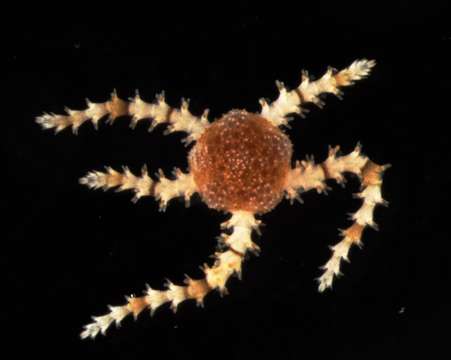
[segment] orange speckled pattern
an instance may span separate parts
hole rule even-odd
[[[201,196],[210,208],[227,211],[243,210],[261,214],[269,211],[277,205],[282,199],[287,175],[291,167],[292,145],[290,140],[281,130],[259,115],[240,110],[232,110],[211,125],[198,140],[189,157],[190,168]]]

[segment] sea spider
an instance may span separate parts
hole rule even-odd
[[[102,316],[93,317],[93,323],[86,325],[81,334],[82,338],[95,337],[100,331],[103,335],[113,322],[119,324],[130,312],[136,318],[143,309],[150,308],[151,312],[166,302],[170,302],[173,310],[184,300],[193,299],[201,306],[205,295],[215,288],[222,293],[226,292],[226,283],[232,274],[240,275],[242,262],[247,251],[258,252],[259,248],[251,239],[251,232],[258,229],[261,222],[254,217],[272,210],[285,196],[290,200],[299,199],[299,193],[314,189],[320,194],[327,189],[326,180],[333,179],[340,183],[344,183],[344,172],[356,174],[361,181],[362,191],[355,195],[363,200],[363,204],[357,212],[352,215],[353,224],[341,232],[342,240],[332,247],[332,257],[322,268],[323,273],[318,279],[320,292],[332,286],[334,276],[340,275],[340,263],[342,259],[347,260],[350,247],[354,244],[360,245],[362,232],[367,225],[376,228],[372,215],[377,204],[388,204],[381,196],[382,173],[390,165],[378,165],[362,154],[358,144],[352,152],[344,156],[337,155],[338,147],[330,147],[327,159],[323,163],[315,164],[313,159],[297,162],[291,167],[292,145],[289,139],[279,128],[288,124],[288,114],[304,115],[304,104],[311,103],[322,106],[319,95],[323,93],[341,94],[340,87],[352,85],[354,81],[367,76],[376,62],[363,59],[354,62],[348,67],[340,71],[331,68],[318,80],[312,82],[304,71],[300,85],[289,92],[281,82],[276,82],[280,93],[277,100],[269,104],[264,100],[259,100],[262,107],[260,114],[250,113],[244,110],[233,110],[225,114],[217,121],[209,123],[207,109],[200,118],[192,115],[188,109],[188,102],[183,100],[180,109],[170,107],[166,102],[163,94],[158,95],[154,103],[145,103],[138,94],[128,102],[120,99],[114,91],[110,100],[104,103],[93,103],[87,100],[87,109],[81,111],[66,109],[67,115],[44,114],[35,119],[44,129],[53,128],[58,132],[70,126],[75,134],[79,127],[89,119],[96,129],[100,119],[108,115],[111,123],[120,116],[131,116],[131,126],[135,127],[138,122],[144,119],[150,119],[152,129],[159,124],[169,123],[166,133],[181,131],[188,133],[185,143],[196,142],[189,153],[189,172],[185,173],[178,169],[174,171],[174,178],[170,180],[159,170],[158,180],[151,179],[144,165],[141,175],[134,175],[126,166],[120,172],[109,167],[104,171],[91,171],[79,182],[91,188],[134,190],[134,201],[145,196],[152,196],[159,200],[161,211],[175,197],[183,196],[187,203],[196,191],[209,208],[231,213],[231,218],[220,226],[226,231],[219,238],[222,250],[214,254],[215,260],[212,266],[204,265],[202,269],[206,277],[199,279],[186,278],[183,286],[168,281],[163,291],[148,287],[143,297],[127,297],[127,303],[122,306],[109,306],[110,312]]]

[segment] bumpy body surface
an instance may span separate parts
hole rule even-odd
[[[288,137],[277,127],[261,116],[241,110],[232,110],[210,126],[198,140],[189,157],[190,169],[193,175],[200,194],[210,208],[227,211],[245,210],[254,213],[264,213],[269,211],[277,205],[283,197],[287,176],[291,168],[292,145]]]
[[[341,264],[349,259],[349,251],[353,245],[361,245],[362,234],[366,227],[378,228],[373,218],[376,206],[389,204],[382,197],[382,175],[389,165],[378,165],[362,153],[359,143],[349,154],[338,154],[339,146],[329,147],[328,157],[322,163],[315,163],[312,157],[291,164],[292,145],[289,139],[279,128],[288,124],[290,114],[305,115],[308,102],[323,107],[320,95],[328,93],[342,97],[341,89],[367,76],[375,64],[374,60],[360,59],[339,71],[329,67],[323,76],[312,81],[306,72],[302,73],[301,83],[292,91],[278,81],[279,96],[272,102],[261,99],[261,112],[257,114],[239,110],[232,110],[213,123],[208,120],[208,109],[199,117],[189,112],[188,100],[183,100],[179,109],[167,104],[163,94],[159,94],[154,102],[148,103],[137,94],[128,101],[120,99],[115,91],[108,101],[96,103],[87,101],[87,108],[83,110],[66,109],[66,114],[45,113],[35,119],[45,129],[54,129],[56,133],[70,127],[75,134],[80,126],[89,121],[97,128],[101,119],[108,117],[111,125],[118,117],[131,116],[131,127],[135,128],[138,123],[150,121],[149,131],[161,124],[167,124],[166,133],[181,131],[186,133],[185,144],[195,142],[188,159],[190,168],[187,173],[175,168],[171,178],[166,177],[160,168],[157,179],[151,178],[145,164],[139,174],[135,174],[126,166],[120,171],[108,167],[103,171],[89,171],[79,182],[93,189],[113,189],[134,192],[133,201],[146,197],[154,197],[160,204],[160,209],[164,210],[171,199],[183,196],[187,205],[193,193],[198,193],[209,207],[230,213],[231,217],[221,224],[222,231],[218,239],[218,248],[213,255],[214,260],[202,266],[203,277],[193,279],[187,276],[184,282],[176,284],[168,280],[162,287],[148,287],[142,296],[128,296],[125,304],[109,307],[109,311],[93,319],[80,334],[81,338],[94,338],[100,333],[104,334],[113,323],[118,324],[131,313],[135,318],[145,309],[155,310],[168,302],[175,312],[181,302],[193,300],[201,307],[206,295],[215,289],[226,295],[228,281],[234,274],[241,277],[243,263],[248,252],[259,253],[259,246],[253,242],[252,231],[258,231],[262,222],[254,217],[269,211],[277,205],[285,194],[289,200],[299,199],[299,194],[311,190],[324,194],[328,188],[326,181],[333,180],[344,185],[346,174],[354,174],[362,182],[361,191],[354,195],[362,200],[361,207],[351,215],[352,224],[340,231],[341,240],[331,247],[332,253],[327,262],[321,267],[322,275],[317,279],[320,292],[332,287],[334,279],[341,274]]]

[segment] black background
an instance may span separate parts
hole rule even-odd
[[[411,5],[404,1],[394,1],[386,7],[367,2],[356,5],[259,4],[195,9],[172,4],[166,8],[125,4],[94,15],[88,6],[80,16],[69,20],[70,6],[57,15],[18,22],[5,29],[5,71],[1,141],[3,176],[4,239],[1,254],[3,293],[4,343],[12,345],[17,353],[27,350],[50,357],[155,358],[174,359],[271,357],[284,359],[319,358],[355,358],[378,359],[382,356],[429,355],[446,354],[450,315],[450,276],[448,210],[450,174],[449,116],[451,27],[448,23],[450,10],[438,3]],[[214,119],[234,107],[258,112],[260,96],[273,99],[278,95],[274,82],[277,78],[293,88],[299,82],[301,69],[308,69],[313,76],[321,76],[328,65],[341,68],[362,57],[378,60],[371,77],[345,90],[344,101],[328,95],[323,111],[313,106],[306,119],[296,118],[287,132],[293,141],[296,160],[313,153],[319,162],[326,157],[328,145],[340,144],[346,154],[361,140],[365,154],[377,163],[394,165],[385,173],[383,193],[391,206],[377,208],[375,218],[381,229],[364,231],[364,249],[352,248],[349,263],[343,266],[344,276],[335,282],[333,290],[319,295],[315,279],[329,256],[328,246],[339,241],[337,229],[348,226],[347,214],[359,208],[359,202],[351,196],[360,186],[351,176],[345,189],[331,182],[333,190],[328,196],[306,193],[303,205],[285,202],[261,218],[266,225],[255,239],[263,251],[258,258],[252,256],[245,262],[242,282],[234,278],[229,283],[230,294],[222,299],[217,292],[207,296],[204,310],[184,302],[174,316],[165,304],[152,319],[145,313],[135,322],[129,318],[94,341],[81,341],[78,334],[91,315],[104,314],[107,304],[122,304],[124,294],[140,294],[146,283],[160,288],[165,278],[180,283],[185,273],[195,278],[201,275],[199,268],[214,250],[220,223],[229,217],[208,208],[196,197],[188,210],[181,201],[173,200],[163,214],[149,197],[133,204],[129,193],[90,191],[77,182],[89,170],[128,165],[136,172],[146,163],[153,174],[160,167],[168,175],[174,166],[186,169],[186,148],[181,144],[182,134],[163,136],[163,125],[149,134],[143,124],[130,131],[127,119],[119,119],[113,127],[102,123],[97,133],[89,123],[82,126],[77,137],[67,130],[56,136],[40,129],[33,119],[45,111],[61,113],[65,107],[84,108],[84,98],[104,102],[113,88],[125,99],[137,89],[148,102],[163,89],[170,104],[178,105],[181,97],[191,98],[192,113],[199,114],[208,106]],[[257,14],[261,7],[285,9],[280,15]]]

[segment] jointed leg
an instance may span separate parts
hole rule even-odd
[[[259,100],[262,107],[261,115],[267,119],[275,126],[286,125],[288,121],[287,115],[291,113],[296,113],[302,115],[305,110],[303,109],[304,103],[314,103],[321,107],[323,103],[318,96],[323,93],[331,93],[341,97],[340,87],[349,86],[356,81],[368,76],[372,67],[376,65],[374,60],[363,59],[355,61],[348,67],[338,72],[330,67],[325,74],[319,79],[315,81],[310,81],[307,72],[302,72],[302,83],[295,89],[289,92],[282,83],[278,81],[276,83],[280,93],[278,99],[269,104],[263,99]]]
[[[109,122],[113,123],[116,118],[123,116],[132,116],[131,127],[135,127],[140,120],[147,119],[151,120],[151,125],[149,131],[159,124],[164,123],[169,123],[167,133],[178,131],[185,131],[190,135],[184,140],[188,143],[197,139],[203,131],[209,125],[208,118],[208,109],[200,118],[192,115],[188,109],[188,101],[182,99],[182,104],[180,109],[170,107],[165,101],[164,94],[157,95],[155,103],[148,103],[142,100],[138,94],[128,102],[120,99],[114,90],[109,101],[102,103],[93,103],[87,100],[87,109],[83,110],[73,110],[66,108],[66,115],[50,114],[46,113],[36,118],[36,122],[40,124],[44,129],[54,128],[56,133],[68,127],[72,127],[73,132],[76,134],[80,126],[90,119],[96,129],[100,120],[109,114]]]
[[[95,171],[90,172],[84,177],[80,179],[80,183],[95,189],[101,188],[105,190],[112,188],[117,188],[117,191],[130,190],[134,191],[135,195],[132,200],[135,202],[140,198],[144,196],[153,196],[160,201],[160,209],[165,210],[168,202],[174,197],[184,196],[186,203],[189,204],[190,197],[197,191],[192,175],[184,173],[179,169],[174,170],[175,180],[170,180],[165,177],[161,169],[159,171],[159,181],[152,180],[148,174],[146,165],[142,170],[141,176],[136,176],[125,166],[122,173],[115,170],[108,166],[105,172]]]
[[[361,208],[351,216],[354,222],[351,226],[341,232],[343,239],[330,249],[333,251],[331,258],[322,268],[325,273],[318,279],[320,292],[332,286],[333,278],[340,274],[340,264],[342,259],[348,260],[348,252],[352,244],[360,245],[362,233],[366,226],[377,227],[373,219],[374,207],[379,204],[387,205],[381,194],[382,177],[383,173],[390,165],[378,165],[361,154],[361,149],[359,145],[352,152],[344,156],[336,156],[339,147],[330,148],[328,158],[322,163],[316,164],[311,160],[298,162],[289,176],[286,191],[289,198],[293,199],[297,197],[299,192],[315,189],[319,192],[323,192],[327,187],[325,183],[326,179],[333,179],[340,183],[344,181],[344,173],[349,172],[358,176],[361,181],[362,191],[355,195],[363,200]]]
[[[228,221],[221,225],[225,228],[231,228],[233,232],[229,235],[223,233],[221,237],[228,250],[215,254],[215,261],[212,267],[204,265],[202,269],[205,274],[204,278],[196,280],[186,277],[185,285],[176,285],[170,282],[166,282],[166,290],[156,290],[148,287],[143,297],[127,297],[127,304],[120,306],[109,306],[110,312],[102,316],[93,317],[94,322],[85,326],[83,332],[80,334],[81,338],[94,337],[100,332],[104,334],[110,325],[114,322],[118,324],[129,314],[133,314],[135,318],[145,309],[149,308],[152,314],[163,303],[170,302],[174,313],[180,303],[189,299],[194,299],[201,307],[204,298],[211,290],[218,289],[222,294],[226,292],[226,284],[231,275],[235,273],[239,275],[241,272],[242,262],[247,251],[258,251],[258,246],[252,242],[251,237],[252,230],[258,228],[261,221],[257,221],[251,213],[243,211],[234,212]]]

